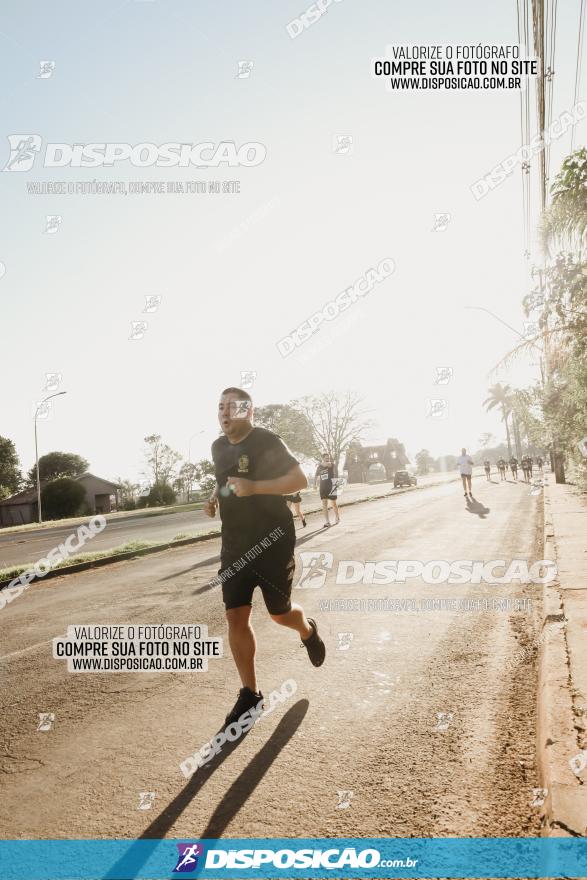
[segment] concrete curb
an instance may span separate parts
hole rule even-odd
[[[587,787],[572,771],[569,762],[580,750],[573,706],[571,664],[567,640],[568,619],[565,614],[564,594],[558,579],[543,587],[543,616],[540,636],[537,726],[537,761],[542,784],[547,793],[541,812],[542,836],[570,837],[587,835]],[[547,484],[543,491],[544,512],[544,545],[543,558],[555,560],[559,566]]]

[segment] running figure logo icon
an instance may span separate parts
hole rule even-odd
[[[62,373],[46,373],[46,382],[43,391],[53,392],[57,390],[62,379]]]
[[[442,212],[440,213],[435,213],[434,225],[431,231],[445,231],[448,227],[451,220],[451,213]]]
[[[351,801],[354,796],[354,792],[351,790],[338,790],[337,794],[339,801],[336,807],[338,809],[348,809],[351,805]]]
[[[36,78],[46,79],[51,77],[55,69],[56,64],[55,61],[40,61],[40,71]]]
[[[51,730],[53,723],[55,720],[55,713],[39,713],[39,724],[37,728],[37,731],[45,732]]]
[[[338,650],[343,651],[349,650],[354,636],[353,632],[338,632]]]
[[[8,161],[3,170],[6,171],[29,171],[33,166],[36,154],[40,151],[42,140],[39,135],[8,135],[8,138],[11,152]]]
[[[60,226],[62,222],[62,215],[46,215],[46,227],[43,232],[46,234],[56,234],[59,230]]]
[[[328,570],[331,570],[333,566],[333,554],[329,552],[320,552],[312,551],[299,553],[302,566],[302,572],[296,588],[319,588],[324,586]]]
[[[156,794],[155,792],[139,792],[139,803],[137,809],[144,810],[150,810],[155,798]]]
[[[453,368],[444,366],[436,366],[437,377],[434,382],[435,385],[448,385],[453,376]]]
[[[145,307],[143,310],[144,313],[155,313],[158,309],[161,303],[162,299],[161,295],[145,295]]]
[[[436,713],[437,723],[434,729],[437,731],[442,732],[447,730],[452,722],[453,718],[453,713],[447,712],[439,712],[441,713]]]
[[[198,864],[198,858],[203,855],[203,847],[201,844],[187,843],[176,844],[179,852],[177,863],[172,873],[192,873],[196,868]]]

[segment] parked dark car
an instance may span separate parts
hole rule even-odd
[[[405,470],[401,470],[394,473],[394,488],[402,486],[413,486],[417,485],[417,481],[416,477]]]

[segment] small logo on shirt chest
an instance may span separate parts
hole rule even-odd
[[[248,473],[249,467],[249,457],[246,455],[241,455],[238,460],[238,473]]]

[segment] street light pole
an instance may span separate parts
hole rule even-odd
[[[39,468],[38,446],[37,431],[37,419],[39,410],[44,403],[50,399],[67,393],[68,392],[62,391],[48,396],[41,401],[37,406],[34,416],[35,451],[36,471],[36,481],[37,493],[38,513],[37,520],[40,525],[42,522],[41,497],[40,485]]]

